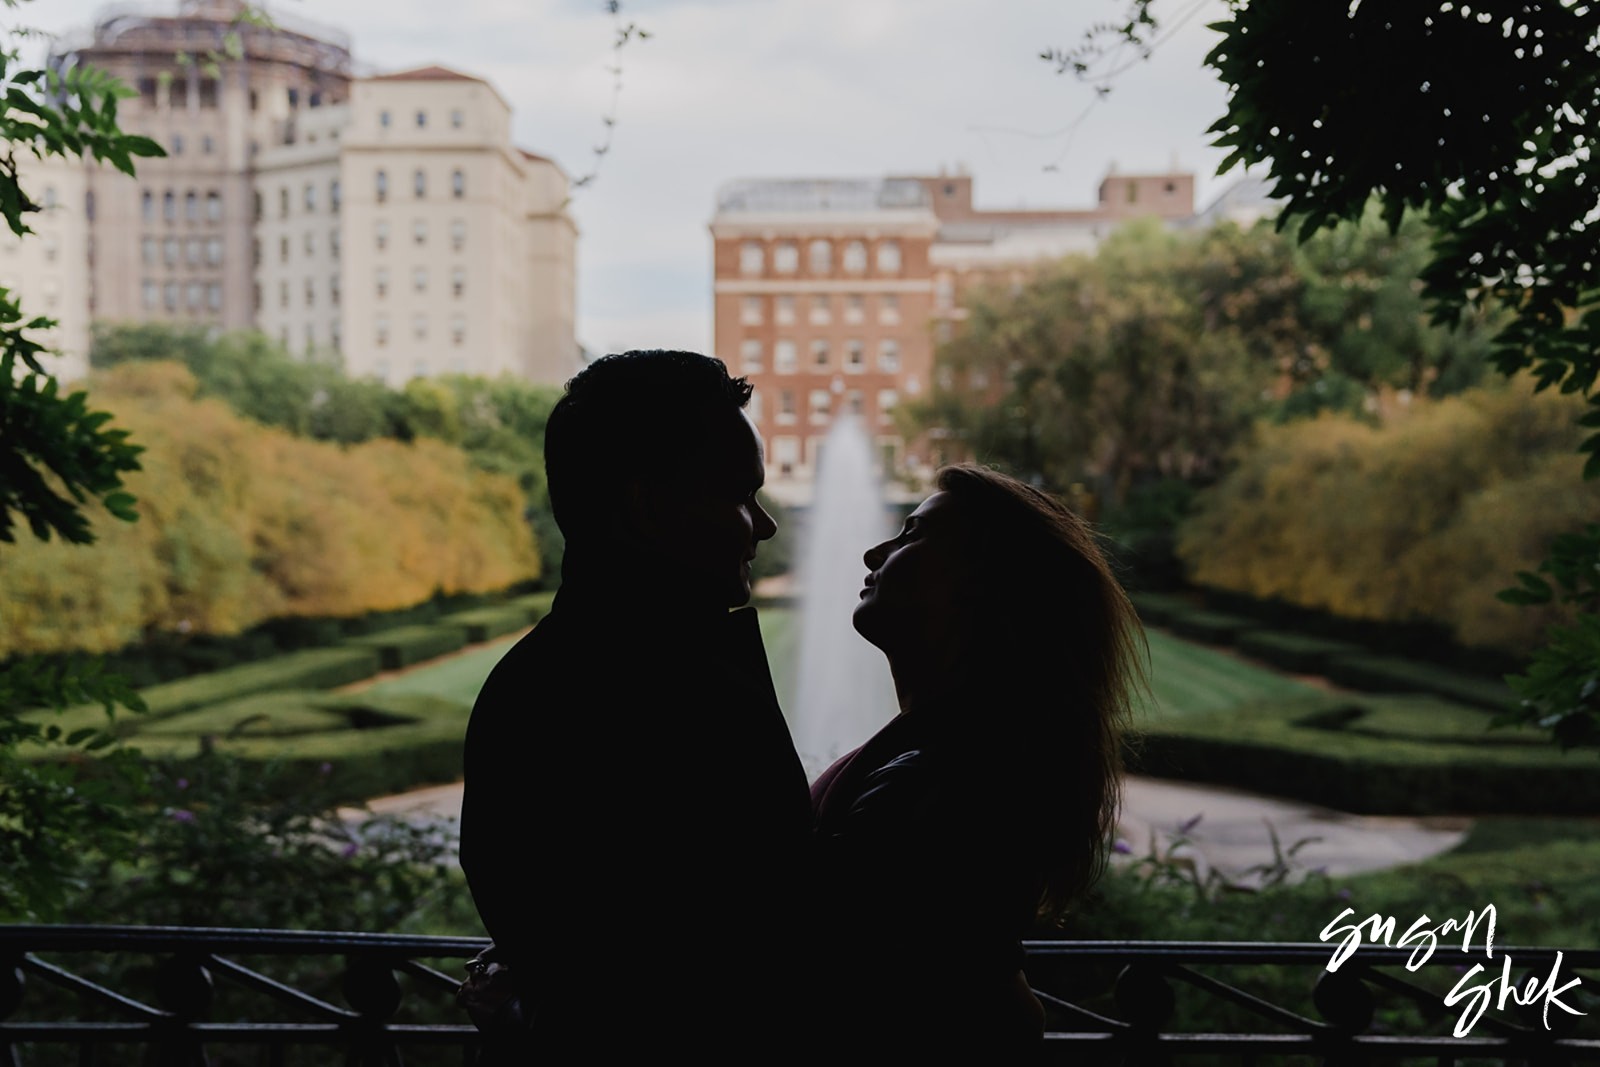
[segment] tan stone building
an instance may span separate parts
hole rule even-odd
[[[873,179],[789,179],[736,181],[722,187],[710,227],[714,248],[714,352],[736,373],[748,377],[756,387],[750,413],[766,447],[769,489],[782,504],[806,504],[823,440],[835,419],[848,412],[861,415],[887,464],[915,486],[943,457],[938,440],[904,441],[893,414],[901,403],[922,396],[932,385],[936,344],[951,337],[964,317],[963,296],[977,287],[997,282],[1018,284],[1032,272],[1071,253],[1090,253],[1119,223],[1150,214],[1176,225],[1194,216],[1194,182],[1191,174],[1109,175],[1101,184],[1097,206],[1086,210],[987,211],[974,207],[971,176],[961,174]]]
[[[56,320],[56,328],[33,333],[30,337],[55,353],[41,361],[44,368],[70,384],[87,376],[90,330],[88,260],[89,252],[89,226],[86,216],[88,172],[76,162],[53,157],[41,160],[26,154],[17,159],[20,186],[42,209],[25,215],[24,220],[34,233],[20,238],[0,223],[0,287],[11,291],[20,301],[25,319],[43,316]]]
[[[413,376],[460,372],[560,383],[580,366],[575,331],[575,225],[565,210],[568,178],[554,162],[520,149],[511,140],[509,106],[486,81],[437,66],[368,78],[353,77],[349,43],[341,34],[275,13],[273,27],[250,25],[239,0],[181,0],[174,15],[117,13],[50,60],[61,68],[82,63],[108,70],[138,91],[119,112],[122,127],[162,143],[168,157],[140,160],[136,181],[108,168],[82,170],[86,250],[63,261],[80,264],[90,320],[188,322],[228,329],[257,327],[298,354],[339,353],[352,376],[374,375],[396,385]]]

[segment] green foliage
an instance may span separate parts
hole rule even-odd
[[[467,643],[468,631],[464,626],[444,624],[402,627],[385,631],[379,634],[351,638],[348,643],[357,647],[377,649],[384,670],[395,670],[461,649]]]
[[[1561,533],[1600,509],[1600,486],[1579,482],[1572,416],[1581,406],[1575,398],[1549,394],[1533,397],[1503,386],[1410,406],[1377,425],[1336,415],[1258,429],[1251,446],[1239,454],[1237,468],[1201,495],[1179,531],[1177,548],[1196,584],[1327,611],[1346,618],[1393,622],[1431,621],[1450,628],[1459,643],[1524,652],[1535,645],[1547,624],[1562,622],[1571,605],[1547,605],[1529,613],[1495,601],[1501,575],[1532,567]]]

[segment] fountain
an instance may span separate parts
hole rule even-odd
[[[808,776],[813,779],[837,758],[863,743],[896,713],[897,705],[885,657],[856,633],[850,620],[867,570],[862,558],[867,549],[893,535],[889,511],[876,474],[871,442],[858,417],[840,417],[825,439],[815,478],[813,501],[802,543],[798,576],[801,589],[798,672],[790,729]]]

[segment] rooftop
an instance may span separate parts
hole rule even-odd
[[[925,209],[932,206],[924,187],[914,180],[893,178],[889,179],[747,179],[726,183],[717,194],[718,213],[749,212],[858,212],[891,209]]]

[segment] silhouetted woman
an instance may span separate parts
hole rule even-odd
[[[896,538],[871,548],[854,626],[889,660],[901,712],[867,743],[826,770],[811,788],[817,820],[822,979],[820,1010],[833,1042],[874,1050],[981,1051],[988,1060],[1021,1058],[1041,1044],[1044,1015],[1023,974],[1021,940],[1039,916],[1055,916],[1102,873],[1120,799],[1120,741],[1134,689],[1142,684],[1142,629],[1087,523],[1045,493],[989,469],[960,465],[939,471],[936,492],[917,508]]]

